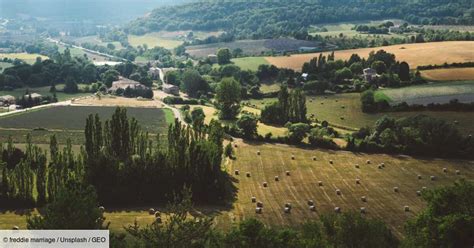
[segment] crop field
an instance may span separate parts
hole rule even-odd
[[[400,88],[384,89],[378,91],[378,93],[386,96],[394,103],[399,103],[404,101],[411,105],[412,104],[446,103],[453,99],[457,99],[461,102],[465,102],[467,103],[474,102],[474,81],[453,81],[455,82],[433,83]]]
[[[263,64],[269,64],[267,60],[265,58],[261,57],[245,57],[241,58],[236,58],[231,60],[235,65],[239,66],[242,70],[246,70],[257,71],[259,66]]]
[[[64,143],[68,137],[75,144],[83,144],[83,132],[85,125],[86,118],[91,114],[99,114],[102,120],[110,119],[116,107],[78,106],[58,106],[56,107],[44,108],[27,112],[6,116],[0,118],[0,142],[5,142],[10,134],[15,142],[22,143],[26,140],[26,136],[29,132],[32,136],[33,143],[48,143],[49,137],[54,133],[57,137],[59,142]],[[151,133],[165,133],[169,123],[173,121],[173,117],[171,111],[166,109],[150,108],[127,108],[127,113],[129,117],[133,117],[137,119],[142,129]]]
[[[70,52],[73,57],[82,57],[87,56],[90,60],[99,62],[100,61],[106,61],[110,60],[106,57],[92,53],[85,51],[79,48],[69,47]],[[58,51],[62,53],[63,53],[66,48],[66,46],[58,44]]]
[[[230,209],[214,206],[197,206],[198,212],[214,216],[216,225],[223,228],[229,228],[235,223],[248,218],[256,218],[270,225],[296,226],[303,220],[317,219],[319,214],[334,212],[334,207],[340,207],[342,212],[359,211],[360,207],[366,207],[366,217],[383,219],[397,236],[401,236],[404,222],[421,211],[426,205],[415,192],[425,187],[429,189],[450,184],[459,179],[474,180],[473,161],[412,158],[407,156],[373,155],[337,151],[303,149],[284,145],[238,143],[235,149],[236,160],[227,160],[224,165],[225,169],[233,175],[234,183],[237,188],[237,198]],[[123,231],[123,227],[133,223],[136,219],[140,225],[150,224],[154,218],[146,212],[147,207],[163,210],[162,206],[150,206],[128,209],[110,209],[106,206],[106,222],[111,221],[111,231]],[[4,211],[0,216],[0,228],[10,228],[14,225],[25,227],[26,216]],[[255,204],[251,200],[252,196],[263,203],[263,214],[255,214]],[[292,207],[291,213],[287,214],[283,211],[284,203],[290,203]],[[307,201],[313,200],[317,211],[310,211]],[[385,163],[384,169],[377,169],[380,163]],[[404,212],[404,206],[409,206],[410,212]],[[437,180],[431,181],[429,176],[435,176]],[[366,203],[361,200],[362,196],[366,196]],[[340,189],[341,195],[336,194],[336,189]],[[239,175],[234,174],[235,169],[240,171]],[[263,182],[267,182],[268,186],[263,188]],[[447,168],[447,173],[442,172],[442,168]],[[460,170],[460,175],[455,174],[455,170]],[[394,187],[398,187],[399,192],[394,192]],[[418,179],[416,175],[421,175],[423,179]],[[356,184],[356,179],[360,179],[360,184]],[[248,171],[251,177],[245,176]],[[280,181],[274,180],[277,175]],[[259,150],[262,155],[256,155]],[[369,159],[372,164],[366,164]],[[293,154],[295,159],[290,159]],[[290,175],[285,175],[288,170]],[[317,182],[322,181],[322,186]],[[354,167],[359,164],[359,168]]]
[[[441,69],[425,70],[421,71],[421,74],[425,79],[435,81],[443,81],[464,80],[474,80],[474,68],[450,68],[448,69]]]
[[[19,53],[0,53],[0,60],[4,58],[13,59],[19,59],[25,61],[26,63],[33,64],[36,60],[37,57],[41,57],[43,60],[48,59],[48,57],[43,55],[37,54]]]
[[[215,54],[219,48],[228,48],[232,50],[239,48],[243,50],[243,54],[248,55],[260,55],[263,53],[272,51],[281,53],[287,51],[293,51],[297,50],[301,47],[318,47],[321,45],[319,42],[298,40],[287,38],[278,38],[280,39],[254,40],[239,40],[231,42],[225,43],[217,43],[200,45],[186,46],[186,52],[193,56],[198,58],[202,58],[206,57],[210,54]]]
[[[150,48],[154,47],[159,46],[163,47],[167,49],[173,49],[177,47],[183,43],[183,41],[171,38],[164,38],[158,33],[150,33],[140,36],[133,35],[129,35],[128,39],[131,45],[135,47],[142,46],[145,44]]]
[[[396,55],[396,59],[400,61],[406,61],[412,69],[421,65],[438,64],[474,61],[474,42],[470,41],[446,41],[444,42],[421,43],[413,44],[405,44],[371,48],[352,49],[348,50],[335,51],[335,58],[337,59],[348,60],[352,54],[358,54],[362,57],[367,58],[370,52],[382,49],[388,52]],[[313,58],[319,56],[319,53],[309,53],[307,54],[298,54],[289,56],[267,57],[266,58],[268,62],[278,67],[285,68],[289,68],[300,71],[304,63],[309,61]],[[322,53],[326,55],[330,53]]]
[[[377,120],[385,115],[396,118],[400,118],[422,114],[444,120],[451,123],[457,120],[458,122],[457,126],[460,131],[467,134],[474,133],[474,125],[472,125],[474,118],[474,112],[434,111],[406,112],[395,112],[370,114],[361,112],[360,93],[348,93],[346,94],[340,94],[324,96],[308,96],[306,102],[308,115],[314,114],[317,119],[321,121],[325,120],[334,126],[349,130],[357,130],[362,127],[369,126],[373,126]],[[268,98],[260,100],[252,100],[249,102],[259,108],[263,108],[265,104],[276,100],[276,98]]]

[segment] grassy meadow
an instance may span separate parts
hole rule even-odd
[[[135,47],[142,46],[145,44],[149,47],[147,48],[152,48],[158,46],[163,47],[167,49],[173,49],[177,47],[183,43],[183,41],[177,39],[171,38],[164,38],[159,34],[161,33],[149,33],[141,36],[133,35],[129,35],[128,39],[130,44]]]
[[[420,65],[439,64],[472,61],[474,52],[474,42],[468,41],[447,41],[443,42],[420,43],[412,44],[405,44],[388,46],[371,48],[365,48],[335,51],[335,58],[337,59],[348,60],[352,54],[357,54],[362,57],[367,58],[370,52],[382,49],[390,53],[395,54],[397,60],[402,61],[406,61],[410,66],[413,69]],[[309,61],[313,58],[319,56],[320,53],[310,53],[306,54],[298,54],[289,56],[265,57],[268,62],[278,67],[284,68],[288,68],[300,71],[304,63]],[[326,52],[324,54],[328,54],[331,52]]]
[[[267,60],[263,57],[244,57],[240,58],[235,58],[231,60],[235,65],[239,66],[242,70],[246,70],[257,71],[259,66],[263,64],[264,65],[269,64]]]
[[[0,53],[0,60],[4,58],[13,59],[19,59],[24,61],[27,63],[31,64],[35,63],[37,58],[40,57],[44,60],[47,59],[48,59],[48,57],[43,55],[37,54],[19,53]]]
[[[308,115],[313,114],[320,121],[326,120],[333,126],[353,131],[366,126],[373,126],[377,120],[385,115],[396,118],[400,118],[422,114],[444,120],[451,123],[458,121],[457,128],[465,134],[474,133],[474,126],[471,124],[474,119],[474,112],[468,112],[440,111],[402,112],[376,113],[375,115],[361,112],[360,93],[349,93],[345,94],[339,94],[323,96],[308,96],[306,102]],[[270,102],[278,100],[275,98],[267,98],[260,100],[250,100],[250,103],[254,105],[258,108],[262,108]]]
[[[397,25],[403,24],[404,20],[385,20],[381,21],[377,21],[355,22],[329,23],[330,24],[315,25],[310,28],[309,33],[311,35],[319,35],[323,37],[329,36],[333,37],[337,37],[341,34],[348,37],[361,37],[368,38],[377,36],[378,37],[390,38],[395,37],[404,37],[403,35],[397,34],[377,34],[373,35],[373,34],[360,33],[353,29],[355,25],[368,25],[370,26],[375,25],[379,25],[387,21],[391,21]],[[322,32],[317,30],[318,29],[326,28],[328,32]]]

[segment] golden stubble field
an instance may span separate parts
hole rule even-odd
[[[396,156],[377,154],[370,155],[341,151],[334,151],[315,149],[304,149],[283,145],[262,144],[262,145],[239,143],[236,152],[236,160],[228,162],[226,167],[233,176],[238,190],[237,199],[233,210],[216,218],[217,223],[227,227],[226,223],[254,217],[269,225],[296,225],[307,220],[318,218],[319,214],[334,212],[334,207],[340,207],[343,212],[350,211],[360,211],[360,207],[366,207],[366,217],[382,219],[398,236],[402,235],[404,223],[422,210],[425,204],[417,192],[424,187],[431,189],[439,186],[452,184],[456,179],[465,178],[469,180],[474,180],[474,161],[411,158],[407,156]],[[263,203],[263,214],[255,214],[256,205],[251,201],[252,196]],[[291,203],[292,210],[290,214],[284,213],[284,203]],[[309,211],[308,200],[313,200],[316,207],[316,212]],[[384,169],[377,168],[380,163],[385,163]],[[409,206],[410,212],[404,212],[404,206]],[[341,195],[336,195],[336,189],[340,189]],[[366,196],[367,202],[361,200],[361,196]],[[460,170],[461,175],[456,175],[455,170]],[[430,176],[435,176],[437,180],[430,180]],[[234,174],[234,170],[239,170],[239,175]],[[399,192],[394,192],[394,187],[398,187]],[[286,171],[290,171],[290,176],[286,176]],[[275,181],[275,176],[279,176],[279,181]],[[360,179],[360,184],[356,184],[356,179]],[[263,187],[263,182],[267,182],[267,187]],[[251,173],[250,177],[245,176],[247,172]],[[448,169],[446,173],[442,172],[444,168]],[[422,175],[422,179],[418,179],[418,175]],[[367,165],[367,159],[372,163]],[[261,155],[256,155],[259,150]],[[290,159],[293,154],[295,159]],[[321,180],[323,185],[319,186]],[[358,164],[359,168],[354,167]]]
[[[338,59],[348,60],[353,53],[359,54],[359,56],[367,58],[371,51],[377,51],[382,49],[396,55],[396,59],[400,61],[405,61],[409,64],[411,68],[415,68],[421,65],[437,64],[474,61],[474,41],[447,41],[443,42],[420,43],[414,44],[405,44],[381,47],[355,49],[335,51],[335,58]],[[289,56],[269,57],[264,57],[269,63],[282,68],[289,68],[300,71],[304,63],[309,61],[313,58],[319,56],[320,53],[311,53],[307,54],[298,54]],[[325,54],[330,54],[327,51]]]
[[[474,68],[450,68],[448,69],[441,69],[427,70],[421,71],[421,75],[426,79],[428,80],[439,81],[460,80],[474,80]]]

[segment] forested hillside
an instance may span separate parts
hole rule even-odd
[[[455,0],[451,1],[443,0],[394,0],[390,1],[382,0],[325,0],[301,1],[282,0],[278,1],[212,1],[198,2],[181,5],[156,9],[148,16],[130,23],[126,29],[131,34],[141,34],[154,31],[167,30],[224,30],[233,34],[238,38],[274,38],[282,36],[292,36],[298,38],[304,38],[308,27],[315,24],[335,22],[397,18],[403,19],[414,24],[430,24],[469,25],[474,24],[474,10],[471,0]]]

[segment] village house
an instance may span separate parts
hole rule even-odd
[[[216,63],[218,62],[217,55],[213,54],[209,54],[208,57],[209,61],[212,63]]]
[[[376,78],[377,76],[376,70],[371,68],[367,68],[363,70],[364,78],[367,82],[370,82]]]
[[[42,97],[42,95],[37,93],[31,93],[29,94],[24,95],[24,98],[27,99],[30,97],[32,98],[30,99],[37,100],[39,99],[39,101]]]
[[[179,96],[179,87],[171,84],[163,84],[162,87],[164,93],[165,91],[165,93],[174,95]]]
[[[119,77],[119,80],[113,82],[111,87],[109,89],[110,92],[114,92],[118,90],[118,89],[122,89],[124,90],[128,87],[132,89],[140,89],[144,90],[149,88],[136,81],[122,77]]]
[[[2,95],[4,96],[0,96],[0,106],[10,105],[15,103],[16,101],[15,97],[10,95]]]

